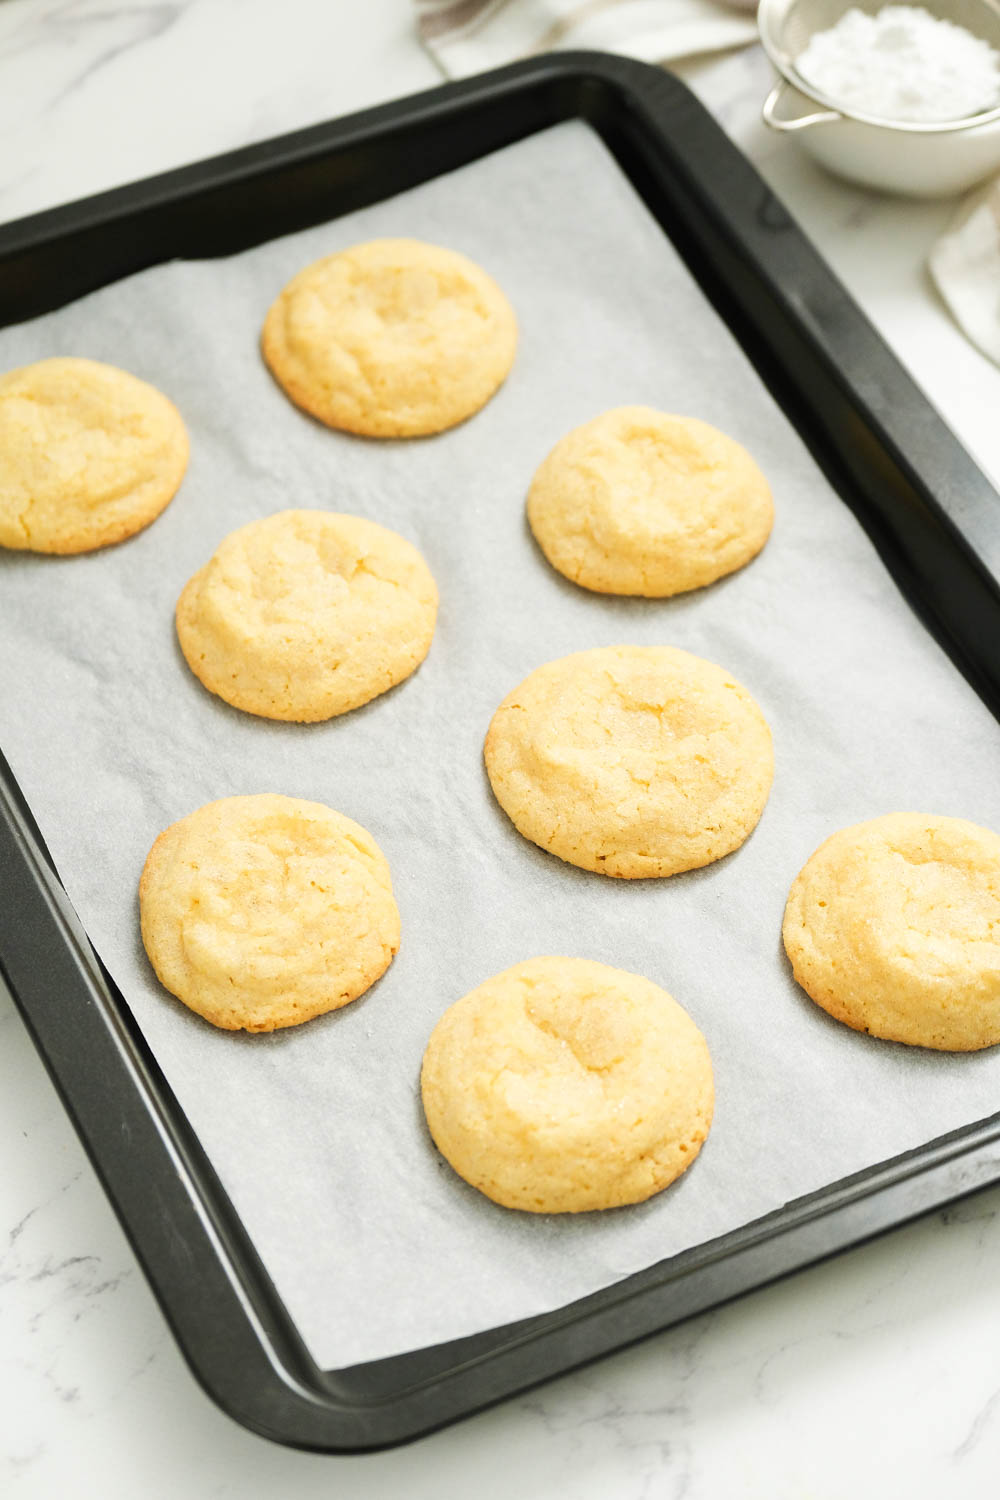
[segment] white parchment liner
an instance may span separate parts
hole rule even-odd
[[[1000,1052],[941,1056],[869,1040],[834,1023],[795,988],[778,936],[787,887],[807,855],[834,828],[895,809],[957,814],[1000,829],[999,727],[904,604],[862,531],[829,486],[605,149],[583,124],[559,127],[381,205],[228,260],[160,266],[0,336],[0,369],[61,353],[117,363],[158,385],[178,403],[192,434],[192,464],[179,496],[147,531],[119,547],[70,560],[0,553],[1,740],[93,942],[123,990],[315,1357],[329,1367],[389,1355],[553,1308],[838,1178],[1000,1108]],[[418,1072],[425,1040],[441,1011],[484,978],[527,956],[560,953],[590,957],[642,973],[669,988],[705,1030],[716,1068],[717,1119],[701,1158],[677,1185],[640,1208],[576,1217],[536,1217],[500,1210],[462,1183],[433,1151],[419,1111]],[[777,780],[759,828],[742,850],[717,865],[666,881],[618,882],[572,869],[520,839],[492,799],[480,759],[483,735],[499,699],[539,663],[588,646],[669,642],[723,664],[755,694],[774,729]],[[387,975],[361,1002],[300,1028],[257,1038],[216,1032],[157,987],[138,939],[136,885],[147,850],[161,828],[212,798],[266,790],[324,801],[367,826],[389,857],[402,916],[402,949]],[[396,528],[423,551],[441,587],[440,624],[427,662],[407,683],[362,710],[319,726],[276,725],[238,713],[206,693],[184,667],[171,620],[180,587],[234,526],[292,505],[350,511]],[[292,408],[263,367],[256,346],[264,310],[289,277],[313,258],[376,235],[412,235],[465,250],[497,276],[519,314],[521,342],[515,370],[496,400],[460,429],[426,441],[370,442],[327,431]],[[708,419],[747,444],[772,480],[778,514],[772,541],[747,569],[711,588],[665,603],[602,598],[572,587],[546,565],[524,525],[523,498],[534,468],[566,430],[606,408],[639,402]]]

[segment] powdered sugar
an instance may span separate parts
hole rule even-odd
[[[884,120],[928,123],[966,118],[1000,105],[1000,55],[984,41],[958,25],[937,18],[918,6],[888,5],[873,16],[851,8],[832,28],[815,34],[794,65],[804,81],[846,109]]]

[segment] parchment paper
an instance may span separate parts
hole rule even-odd
[[[0,368],[71,352],[128,367],[176,400],[192,432],[192,467],[177,498],[147,531],[119,547],[70,560],[0,553],[1,740],[84,923],[135,1013],[316,1359],[332,1367],[403,1351],[553,1308],[833,1180],[1000,1108],[1000,1051],[952,1057],[875,1042],[839,1026],[797,991],[781,953],[780,922],[789,883],[813,848],[835,828],[895,809],[941,812],[1000,828],[999,727],[906,607],[857,523],[831,490],[617,167],[585,125],[570,123],[378,206],[228,260],[160,266],[0,336]],[[437,1158],[421,1120],[417,1076],[426,1039],[442,1010],[486,977],[527,956],[553,953],[591,957],[647,975],[676,995],[706,1033],[716,1068],[717,1120],[701,1157],[677,1185],[639,1208],[575,1217],[525,1216],[490,1205]],[[480,760],[483,735],[498,701],[536,665],[580,648],[626,642],[676,644],[727,666],[758,698],[775,732],[777,779],[759,829],[735,856],[667,881],[618,882],[572,869],[519,837],[492,799]],[[402,949],[387,975],[362,1001],[301,1028],[253,1038],[216,1032],[157,987],[139,942],[136,885],[148,849],[161,828],[212,798],[268,790],[327,802],[369,828],[389,858],[402,917]],[[397,528],[425,553],[443,599],[434,645],[416,676],[364,709],[319,726],[278,725],[238,713],[205,692],[187,670],[173,637],[172,611],[182,585],[234,526],[292,505],[347,510]],[[455,432],[420,442],[367,442],[328,431],[293,409],[261,365],[256,340],[266,307],[288,278],[313,258],[375,235],[412,235],[465,250],[498,276],[520,316],[521,346],[509,383],[485,410]],[[566,430],[611,406],[635,402],[700,416],[745,442],[773,481],[778,521],[764,554],[733,578],[671,602],[614,600],[579,591],[548,568],[524,525],[523,499],[534,468]]]

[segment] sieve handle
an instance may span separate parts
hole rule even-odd
[[[782,79],[776,84],[767,97],[762,108],[762,115],[766,124],[777,131],[790,132],[800,130],[816,124],[833,122],[845,118],[835,110],[812,110],[806,113],[788,114],[778,114],[779,103],[785,95],[792,95],[808,108],[812,102]]]

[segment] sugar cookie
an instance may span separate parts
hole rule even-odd
[[[308,265],[286,286],[268,312],[262,335],[263,358],[292,401],[330,427],[375,437],[406,437],[435,433],[459,423],[481,408],[503,383],[513,363],[517,336],[515,314],[497,284],[478,265],[457,252],[410,239],[383,239],[361,244]]]
[[[398,948],[400,928],[388,864],[368,831],[323,804],[277,795],[229,797],[206,805],[167,828],[152,845],[140,882],[141,929],[144,946],[160,982],[185,1005],[221,1029],[257,1032],[295,1025],[342,1006],[364,993],[385,972]]]
[[[522,835],[566,861],[595,872],[626,878],[666,876],[708,864],[742,845],[762,815],[773,777],[773,750],[767,722],[751,695],[720,667],[675,648],[622,646],[580,652],[538,668],[503,701],[493,719],[485,743],[486,768],[497,799]]]
[[[264,717],[302,722],[323,720],[358,707],[408,677],[426,656],[434,632],[437,604],[436,584],[419,552],[401,536],[373,522],[357,517],[312,510],[290,510],[247,524],[226,537],[208,563],[187,582],[175,611],[178,637],[189,667],[207,688],[237,708]]]
[[[559,572],[585,588],[602,593],[663,597],[702,587],[745,565],[763,546],[772,528],[773,506],[769,485],[746,449],[708,423],[689,417],[668,415],[641,405],[612,409],[570,432],[558,443],[536,472],[526,505],[530,526],[547,559]]]
[[[895,812],[836,832],[815,851],[792,884],[784,916],[783,940],[796,980],[816,1003],[846,1025],[877,1037],[940,1050],[971,1051],[1000,1042],[1000,836],[963,819]]]
[[[185,425],[173,404],[152,386],[125,371],[87,359],[51,358],[0,375],[0,547],[58,554],[79,553],[120,542],[148,525],[173,498],[185,473],[189,448]]]
[[[691,1165],[708,1133],[713,1113],[713,1076],[707,1044],[689,1015],[667,992],[645,978],[597,962],[545,956],[520,963],[480,985],[445,1012],[434,1029],[424,1055],[421,1080],[424,1109],[434,1143],[459,1175],[499,1205],[535,1212],[577,1212],[641,1202],[664,1188]]]

